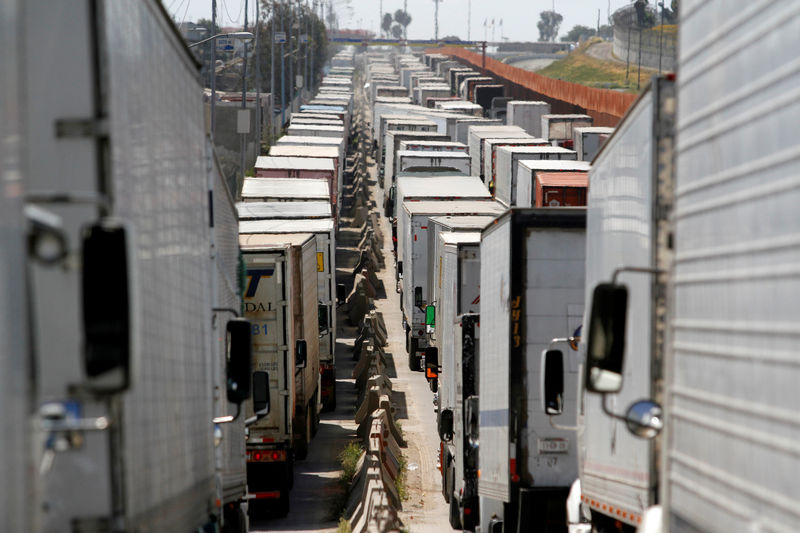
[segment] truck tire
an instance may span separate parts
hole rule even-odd
[[[247,524],[245,516],[241,506],[236,505],[232,508],[227,505],[223,509],[224,520],[224,524],[222,529],[222,533],[247,533]]]
[[[306,412],[303,421],[301,433],[299,436],[295,449],[295,458],[298,460],[305,460],[308,454],[308,448],[311,437],[313,422],[313,416],[310,406],[306,406]]]
[[[275,511],[275,515],[280,518],[286,517],[290,511],[290,500],[288,491],[282,491],[280,496],[276,503]]]
[[[312,437],[316,436],[318,432],[321,419],[321,411],[317,409],[318,403],[318,398],[319,390],[315,395],[312,404],[313,418],[312,433]]]
[[[459,504],[457,498],[453,495],[451,495],[449,505],[449,522],[452,528],[456,530],[461,530],[462,527]]]
[[[409,341],[409,369],[413,371],[418,371],[420,366],[420,358],[417,352],[418,343],[418,339],[414,338],[410,338]],[[410,337],[410,331],[408,336]]]

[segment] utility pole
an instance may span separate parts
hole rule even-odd
[[[261,74],[260,51],[261,42],[260,41],[260,10],[261,6],[257,2],[256,9],[255,36],[255,52],[256,78],[255,82],[256,88],[256,156],[260,155],[261,149],[263,116],[260,96],[261,86]]]
[[[471,41],[471,0],[468,0],[468,19],[467,32],[468,30],[467,37],[467,41]]]
[[[311,51],[310,55],[311,59],[309,75],[310,78],[309,83],[309,88],[312,94],[313,94],[315,86],[314,85],[315,77],[314,64],[314,60],[316,44],[313,38],[312,33],[316,25],[312,19],[311,25],[311,29],[309,33],[309,46],[311,47]],[[313,7],[315,11],[317,0],[313,0]]]
[[[435,6],[435,40],[439,41],[438,40],[438,34],[439,33],[438,26],[438,12],[439,4],[440,0],[434,0]]]
[[[403,11],[404,9],[404,14],[407,19],[408,14],[407,9],[407,0],[404,0],[404,6]],[[407,40],[407,24],[405,24],[404,26],[403,24],[404,34],[404,40],[408,41]],[[438,14],[437,16],[437,24],[438,22]]]
[[[383,0],[380,0],[379,5],[378,30],[378,34],[376,35],[382,36],[383,34],[382,24],[383,18]]]
[[[247,42],[243,42],[242,86],[242,103],[241,107],[242,111],[246,111],[246,86],[247,64]],[[242,184],[244,180],[246,160],[247,137],[247,133],[242,132],[240,139],[240,161]],[[243,31],[247,32],[248,0],[245,0],[244,5],[244,22]]]
[[[270,112],[270,127],[271,125],[270,139],[274,133],[273,123],[275,112],[274,114],[275,97],[276,93],[275,88],[275,39],[276,21],[275,0],[272,0],[271,6],[270,17],[271,38],[270,45],[270,100],[271,98],[269,114]]]
[[[280,44],[281,74],[281,129],[285,123],[285,69],[284,46],[284,38]],[[281,32],[284,33],[284,13],[283,4],[281,4],[281,12],[280,16]]]
[[[210,126],[212,142],[214,138],[215,126],[215,111],[216,89],[216,40],[212,39],[211,42],[212,51],[211,58],[211,79],[210,83],[211,89],[211,116],[210,120],[211,124],[211,128]],[[212,35],[214,35],[216,31],[216,0],[212,0]]]
[[[289,62],[289,71],[288,75],[289,87],[289,101],[290,119],[294,110],[295,88],[296,85],[294,76],[295,72],[294,64],[293,60],[294,56],[294,51],[292,42],[293,28],[295,21],[293,4],[291,2],[287,4],[289,8],[289,22],[287,30],[287,38]]]

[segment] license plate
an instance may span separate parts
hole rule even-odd
[[[564,454],[569,452],[569,443],[568,439],[556,438],[550,439],[538,439],[538,453],[543,454]]]

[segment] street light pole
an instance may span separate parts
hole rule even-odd
[[[211,128],[210,126],[212,142],[214,140],[215,126],[215,111],[216,89],[216,42],[212,40],[211,83]],[[216,0],[212,0],[212,33],[216,33]]]
[[[285,69],[284,46],[283,39],[280,45],[281,73],[281,128],[285,122]],[[281,4],[281,12],[280,16],[281,24],[281,32],[284,33],[284,13],[283,4]]]
[[[243,45],[242,85],[242,102],[241,109],[246,112],[246,90],[247,86],[246,82],[247,64],[247,44],[246,41]],[[241,172],[242,184],[244,180],[246,160],[247,137],[247,133],[241,133],[240,147],[241,167]],[[243,31],[247,31],[248,0],[245,0],[244,5],[244,24]]]

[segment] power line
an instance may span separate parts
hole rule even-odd
[[[191,4],[191,0],[188,0],[187,3],[186,9],[181,23],[182,25],[186,22],[186,18],[188,13],[189,8]]]

